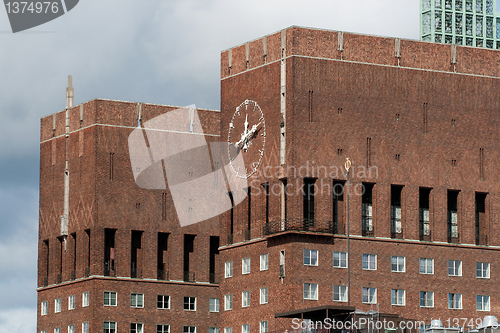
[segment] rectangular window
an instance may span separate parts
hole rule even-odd
[[[157,295],[157,308],[160,309],[170,309],[170,297],[167,295]]]
[[[479,311],[490,311],[490,297],[486,295],[477,295],[476,298],[476,310]]]
[[[113,322],[105,321],[103,325],[104,330],[102,331],[105,333],[116,333],[116,322]]]
[[[458,260],[448,260],[448,275],[451,276],[462,276],[462,262]]]
[[[54,333],[61,333],[60,327],[56,327],[58,328],[54,328]]]
[[[41,302],[41,316],[43,316],[48,314],[48,301],[45,301]]]
[[[117,304],[117,293],[115,292],[104,292],[104,306],[116,306]]]
[[[376,257],[378,257],[374,254],[363,254],[362,265],[363,270],[376,270]]]
[[[303,263],[304,265],[317,266],[318,264],[318,251],[316,250],[304,249],[303,252]]]
[[[89,322],[87,321],[88,322],[83,322],[82,325],[82,333],[89,333]]]
[[[41,333],[47,333],[47,331],[46,330],[42,330]]]
[[[317,300],[318,298],[318,284],[312,283],[304,283],[303,288],[303,297],[304,299]]]
[[[334,252],[333,255],[333,267],[338,268],[347,268],[347,264],[348,262],[347,257],[347,253],[345,252]]]
[[[131,323],[130,326],[130,333],[143,333],[143,324],[141,323]]]
[[[405,272],[405,257],[401,256],[392,256],[391,259],[391,271],[394,272]]]
[[[285,277],[285,252],[284,250],[280,250],[280,272],[279,274],[280,278]]]
[[[225,262],[225,278],[229,278],[233,276],[233,262],[231,261],[227,262]]]
[[[74,325],[68,325],[68,333],[75,333]]]
[[[232,310],[232,294],[228,294],[224,295],[224,309],[225,311]]]
[[[260,257],[260,271],[268,270],[268,254],[261,254]]]
[[[242,294],[242,307],[249,307],[250,305],[250,291],[243,291]]]
[[[420,291],[420,307],[434,307],[434,293],[429,291]]]
[[[375,304],[376,302],[376,288],[364,287],[363,286],[362,293],[362,302],[364,303]]]
[[[268,287],[262,287],[264,288],[260,288],[260,304],[267,304],[268,302]]]
[[[333,301],[342,302],[347,302],[347,286],[341,285],[334,285],[333,288]]]
[[[250,258],[246,258],[242,259],[242,274],[249,274],[250,272]]]
[[[405,306],[405,290],[397,289],[392,289],[391,292],[391,305]]]
[[[459,236],[458,229],[458,191],[448,191],[448,242],[456,242]]]
[[[144,307],[143,301],[144,299],[144,294],[132,293],[131,294],[131,307],[136,307],[140,308]]]
[[[170,333],[169,326],[170,325],[162,324],[157,324],[157,333]]]
[[[212,312],[219,312],[219,299],[217,298],[210,298],[209,303],[209,311]]]
[[[489,263],[481,262],[476,262],[476,277],[479,278],[490,278],[490,267]]]
[[[487,245],[487,228],[486,205],[486,201],[487,193],[479,193],[475,192],[475,227],[476,241],[476,245]]]
[[[363,183],[363,187],[362,204],[362,231],[364,236],[368,235],[369,236],[373,236],[373,231],[372,198],[373,184]]]
[[[242,327],[242,333],[250,333],[250,324],[243,324]]]
[[[267,333],[268,331],[268,321],[261,321],[260,324],[260,333]]]
[[[391,238],[395,238],[399,237],[402,233],[401,210],[401,195],[403,187],[401,186],[395,186],[391,185]]]
[[[209,333],[219,333],[219,328],[211,327],[209,327]]]
[[[83,292],[82,295],[82,307],[88,307],[89,305],[89,292]]]
[[[434,274],[433,270],[434,268],[434,259],[426,258],[420,258],[420,274]]]
[[[61,307],[62,301],[61,303],[61,298],[57,298],[56,300],[55,298],[55,313],[57,313],[61,312]]]
[[[462,309],[462,294],[454,293],[449,293],[448,296],[448,308],[451,309]]]
[[[72,310],[75,309],[75,295],[70,295],[68,298],[68,310]]]
[[[315,216],[314,194],[315,190],[315,183],[316,179],[312,178],[304,178],[303,193],[304,194],[303,199],[303,213],[304,223],[308,225],[314,220]]]
[[[224,329],[224,333],[232,333],[232,327],[225,327]]]
[[[196,311],[196,297],[184,297],[184,302],[183,309],[189,311]]]
[[[194,326],[183,326],[183,333],[196,333],[196,327]]]
[[[419,188],[419,222],[420,240],[425,240],[430,241],[430,237],[431,233],[430,228],[430,193],[431,189],[425,188]]]

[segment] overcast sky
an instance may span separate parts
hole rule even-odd
[[[298,0],[266,1],[208,0],[82,0],[73,10],[53,21],[20,33],[12,34],[5,9],[0,9],[0,289],[3,300],[0,304],[0,332],[36,332],[36,277],[38,228],[39,154],[39,118],[64,109],[67,75],[72,74],[75,90],[75,104],[98,98],[184,106],[194,104],[201,108],[219,109],[219,83],[220,51],[293,25],[412,39],[419,39],[419,0],[332,0],[328,1]]]

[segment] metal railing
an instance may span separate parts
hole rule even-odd
[[[187,282],[195,282],[195,272],[185,271],[184,272],[184,281]]]
[[[311,232],[316,233],[333,234],[335,229],[333,221],[318,220],[314,219],[292,218],[285,218],[287,219],[278,220],[271,222],[263,226],[263,235],[265,236],[275,234],[286,231]]]

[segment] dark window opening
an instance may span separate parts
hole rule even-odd
[[[367,167],[370,167],[372,161],[371,160],[372,153],[371,150],[371,142],[373,140],[369,137],[367,137],[367,153],[366,151],[367,157],[366,155],[367,161]]]
[[[44,244],[43,249],[44,252],[43,253],[45,257],[45,265],[44,270],[45,274],[43,284],[43,286],[48,286],[49,266],[50,261],[49,258],[49,240],[46,240],[42,243]]]
[[[305,228],[310,227],[314,223],[315,213],[314,196],[315,188],[315,184],[316,178],[305,178],[304,180],[303,191],[304,195],[303,200],[303,212],[304,226]]]
[[[131,278],[142,278],[142,250],[141,252],[142,246],[142,237],[143,231],[134,231],[133,229],[131,236]]]
[[[269,194],[270,196],[269,189],[269,183],[263,183],[265,184],[260,184],[264,187],[265,195],[265,218],[266,226],[269,222]]]
[[[115,276],[115,237],[116,229],[105,229],[105,241],[104,264],[104,276]]]
[[[458,197],[459,191],[448,191],[447,205],[448,207],[448,242],[454,243],[458,243],[459,239],[458,222]]]
[[[476,241],[476,245],[487,245],[488,243],[486,211],[486,201],[487,193],[475,193],[475,227]]]
[[[248,187],[246,191],[247,191],[247,228],[245,231],[245,240],[250,240],[251,238],[251,197],[252,199],[251,192],[251,187]]]
[[[230,215],[230,232],[228,236],[228,239],[227,244],[232,244],[233,242],[234,223],[234,201],[233,197],[232,192],[228,192],[228,195],[230,199],[231,204]]]
[[[167,193],[162,193],[162,199],[161,203],[162,207],[162,221],[166,221],[167,217],[166,203],[167,201]]]
[[[191,258],[194,254],[194,243],[196,235],[192,235],[186,234],[184,236],[184,281],[189,282],[194,282],[195,280],[195,272],[190,270],[190,264]]]
[[[345,234],[344,221],[344,182],[333,180],[333,212],[334,234]]]
[[[313,122],[313,91],[309,91],[309,102],[308,106],[309,112],[309,122]]]
[[[58,284],[62,282],[62,278],[63,258],[63,254],[65,243],[65,238],[63,237],[58,237],[59,245],[59,253],[58,272],[56,284],[57,282]]]
[[[169,280],[168,267],[168,241],[169,233],[158,232],[158,236],[157,269],[157,280]]]
[[[391,185],[391,238],[402,238],[403,233],[402,226],[401,212],[402,210],[401,195],[403,187],[399,186]]]
[[[419,228],[420,240],[429,241],[431,240],[430,219],[430,193],[431,189],[425,188],[419,188]]]
[[[210,255],[209,262],[209,275],[210,283],[219,283],[216,279],[216,258],[218,257],[219,253],[218,249],[219,247],[219,237],[215,236],[210,236],[210,250],[209,257]]]
[[[76,233],[72,233],[71,236],[72,237],[73,251],[72,255],[73,257],[73,262],[71,274],[71,280],[75,280],[76,278],[77,257],[77,240]]]
[[[111,152],[109,158],[109,179],[112,180],[113,180],[114,176],[114,154],[115,153]]]
[[[287,215],[287,180],[285,177],[284,179],[280,179],[282,188],[281,195],[281,213],[282,225],[285,219],[286,221]]]
[[[373,219],[372,220],[373,214],[372,215],[373,188],[374,184],[367,183],[363,183],[362,186],[363,190],[362,197],[362,236],[374,236]]]
[[[86,263],[85,272],[84,276],[86,277],[90,276],[90,267],[91,249],[91,244],[90,233],[90,229],[86,229],[85,232],[87,236],[87,258]]]

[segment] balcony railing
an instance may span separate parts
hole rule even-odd
[[[287,231],[308,232],[330,234],[334,234],[334,225],[333,221],[328,221],[311,219],[295,218],[285,218],[287,219],[273,221],[263,226],[263,235],[265,236]]]
[[[169,280],[169,274],[168,270],[157,269],[157,280]]]
[[[185,271],[184,272],[184,281],[187,282],[195,282],[195,272]]]

